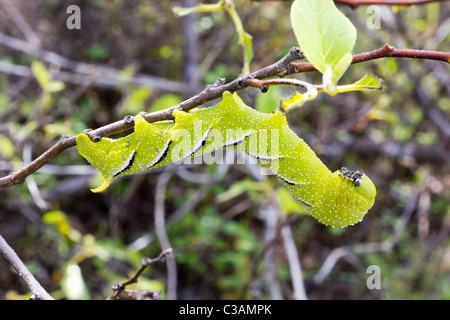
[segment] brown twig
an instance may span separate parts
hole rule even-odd
[[[245,86],[248,86],[258,88],[264,93],[268,91],[269,86],[278,85],[286,85],[303,88],[303,89],[308,90],[315,88],[316,89],[321,89],[324,87],[321,85],[316,85],[303,81],[296,79],[277,79],[261,80],[250,78],[244,78],[242,81]]]
[[[313,278],[313,283],[316,285],[320,285],[335,266],[339,259],[349,256],[357,254],[380,252],[388,252],[392,250],[399,240],[401,235],[406,227],[413,214],[417,209],[420,192],[415,192],[407,199],[401,217],[397,222],[389,238],[383,241],[379,242],[359,243],[357,244],[344,246],[333,249],[324,262],[319,270]]]
[[[238,91],[247,87],[243,85],[241,79],[237,79],[224,85],[224,80],[220,81],[213,85],[207,87],[205,90],[173,107],[161,111],[142,114],[148,122],[152,122],[173,119],[172,113],[176,109],[186,111],[220,97],[226,91]],[[44,165],[49,162],[64,150],[76,146],[76,136],[62,136],[60,140],[53,146],[39,157],[21,169],[7,176],[0,178],[0,190],[13,185],[23,183],[27,177],[37,171]],[[288,74],[289,64],[295,60],[302,59],[303,56],[299,48],[292,48],[287,55],[277,62],[269,66],[259,70],[249,75],[250,78],[261,79],[276,76],[282,76]],[[97,141],[106,136],[116,133],[122,132],[132,128],[134,117],[127,115],[124,119],[88,132],[92,140]]]
[[[412,5],[423,5],[431,3],[440,2],[445,2],[450,0],[334,0],[334,2],[339,4],[351,6],[351,7],[355,8],[361,5],[403,5],[407,6]],[[252,1],[259,2],[284,1],[294,1],[292,0],[254,0]]]
[[[0,234],[0,251],[8,262],[12,265],[19,275],[25,282],[29,288],[31,292],[30,300],[54,300],[33,276],[15,252],[8,244]]]
[[[220,98],[225,91],[229,91],[233,92],[241,90],[249,86],[248,79],[263,79],[273,77],[282,77],[290,74],[314,71],[316,70],[311,63],[295,61],[303,59],[303,54],[299,48],[292,48],[287,55],[277,62],[271,65],[254,72],[244,78],[238,78],[226,84],[224,79],[220,79],[213,85],[208,86],[200,93],[170,108],[156,112],[142,114],[148,122],[154,122],[164,120],[173,120],[173,111],[176,109],[186,111],[218,98]],[[63,136],[56,144],[35,160],[21,169],[7,176],[0,178],[0,190],[13,185],[23,183],[27,177],[35,172],[63,151],[76,145],[76,136]],[[427,59],[442,61],[450,63],[450,53],[423,50],[405,49],[396,49],[386,43],[382,48],[368,52],[354,55],[352,64],[388,57]],[[126,116],[124,119],[91,131],[87,134],[95,141],[99,141],[102,137],[128,130],[133,127],[134,116]]]
[[[139,277],[146,268],[151,265],[158,262],[164,262],[167,255],[173,252],[172,248],[168,248],[160,253],[159,257],[153,258],[143,258],[141,261],[141,266],[135,274],[129,279],[123,282],[115,284],[112,287],[113,292],[108,296],[106,300],[158,300],[160,295],[162,294],[161,290],[154,291],[142,290],[129,290],[125,288],[126,286],[137,282]]]
[[[424,50],[406,49],[397,49],[387,44],[379,49],[363,53],[357,54],[353,56],[352,64],[355,64],[372,60],[383,58],[411,58],[429,60],[435,60],[450,63],[450,52],[441,52]],[[306,72],[317,71],[315,67],[311,63],[307,62],[292,62],[290,73],[301,73]]]
[[[343,4],[344,5],[348,5],[352,7],[357,7],[361,5],[416,5],[422,5],[437,2],[445,2],[450,0],[334,0],[335,3]]]

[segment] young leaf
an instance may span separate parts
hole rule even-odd
[[[346,64],[344,62],[349,59],[345,55],[351,54],[353,48],[356,40],[356,29],[347,17],[338,10],[332,0],[295,0],[291,8],[291,21],[294,33],[301,48],[306,57],[314,66],[318,70],[323,73],[330,65],[332,73],[332,79],[340,78],[345,70],[343,68]],[[341,61],[344,57],[345,61]]]
[[[173,9],[174,14],[179,17],[182,17],[190,14],[202,12],[209,12],[222,10],[225,6],[226,4],[224,0],[219,0],[217,3],[213,4],[204,4],[200,3],[193,7],[189,8],[177,7],[176,5]]]
[[[340,93],[352,91],[373,90],[382,90],[383,88],[382,83],[383,85],[383,80],[375,76],[370,74],[366,74],[365,76],[356,82],[352,84],[348,85],[337,86],[337,92]]]
[[[52,81],[48,82],[46,90],[51,93],[55,93],[60,91],[64,89],[65,87],[64,83],[62,81],[56,80],[50,80]]]
[[[43,90],[46,90],[51,79],[50,75],[48,71],[44,65],[40,62],[36,60],[32,62],[31,69],[34,76],[39,84]]]
[[[306,101],[315,99],[317,97],[318,91],[315,89],[311,89],[306,92],[302,94],[298,92],[295,93],[287,99],[282,99],[280,104],[280,108],[285,112],[287,112],[294,108],[302,106]]]
[[[5,136],[1,134],[0,135],[0,156],[1,156],[7,159],[11,158],[14,154],[15,150],[15,146],[11,140]]]

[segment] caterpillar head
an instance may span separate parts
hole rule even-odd
[[[366,204],[364,207],[367,207],[366,212],[372,207],[375,200],[376,194],[376,188],[375,186],[369,177],[363,173],[361,174],[363,175],[355,180],[354,179],[350,179],[354,186],[352,190],[362,198]]]
[[[361,171],[351,171],[343,167],[341,170],[333,173],[328,186],[325,190],[323,204],[317,208],[320,213],[318,212],[319,220],[328,225],[345,227],[360,222],[368,211],[373,206],[376,195],[376,188],[370,178]]]

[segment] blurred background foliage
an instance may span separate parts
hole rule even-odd
[[[157,214],[165,215],[166,234],[174,251],[176,270],[167,270],[164,264],[151,265],[134,287],[147,290],[162,289],[167,299],[167,277],[177,277],[176,297],[180,299],[223,299],[294,298],[285,238],[280,235],[280,227],[288,223],[301,262],[307,295],[311,299],[450,299],[450,183],[449,162],[450,81],[449,66],[443,62],[393,59],[383,59],[351,66],[340,83],[351,83],[370,72],[386,80],[383,92],[350,93],[329,97],[324,94],[288,114],[290,125],[315,151],[332,172],[341,167],[360,168],[371,176],[378,189],[376,203],[362,222],[346,229],[329,228],[304,215],[273,176],[260,175],[253,165],[192,165],[168,167],[164,182],[160,171],[128,177],[116,182],[103,195],[89,192],[89,185],[97,185],[95,172],[73,148],[61,154],[24,183],[0,191],[0,233],[17,252],[41,284],[57,299],[103,299],[110,294],[112,284],[126,279],[139,269],[140,258],[157,256],[161,251]],[[114,0],[36,1],[14,0],[0,5],[0,176],[6,175],[48,150],[62,134],[74,134],[122,119],[124,115],[167,108],[191,96],[220,77],[233,81],[242,70],[242,51],[230,17],[223,11],[176,18],[172,12],[173,5],[193,6],[195,1]],[[355,53],[376,49],[387,43],[396,47],[450,51],[450,4],[445,2],[413,7],[381,7],[380,29],[370,29],[366,23],[371,15],[365,6],[357,8],[339,7],[359,29]],[[234,1],[246,31],[252,35],[254,56],[250,70],[256,70],[275,62],[296,45],[289,19],[290,1],[244,1]],[[239,92],[244,101],[265,113],[277,108],[280,99],[294,93],[293,87],[272,87],[265,95],[252,88]],[[0,299],[28,298],[28,289],[6,261],[0,259]],[[66,28],[67,7],[73,3],[81,7],[81,31]],[[368,290],[366,267],[377,264],[381,271],[381,290]],[[321,78],[316,72],[294,76],[317,84]],[[55,53],[71,62],[63,66],[49,53]],[[335,264],[326,273],[321,266],[334,259]],[[29,29],[20,24],[22,16]]]

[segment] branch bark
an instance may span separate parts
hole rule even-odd
[[[141,261],[141,266],[137,272],[129,279],[123,282],[115,284],[112,287],[113,292],[108,296],[106,300],[158,300],[160,295],[163,293],[159,290],[155,291],[139,290],[129,290],[125,288],[126,286],[137,282],[139,277],[145,269],[149,266],[158,262],[165,262],[166,256],[172,253],[172,248],[168,248],[161,252],[159,256],[155,258],[143,258]]]
[[[19,275],[25,282],[29,288],[31,292],[30,300],[54,300],[33,276],[15,252],[8,244],[0,234],[0,251],[3,255],[6,260],[12,265]]]
[[[208,102],[221,97],[225,91],[235,92],[252,85],[252,81],[246,81],[249,79],[255,79],[259,80],[274,77],[282,77],[290,74],[316,71],[312,64],[307,62],[295,62],[304,58],[300,49],[295,47],[291,49],[287,55],[277,62],[271,65],[254,72],[243,78],[239,78],[227,83],[221,78],[213,85],[207,86],[203,91],[192,97],[170,108],[156,112],[142,114],[148,122],[153,122],[165,120],[173,120],[173,111],[176,109],[187,111]],[[0,190],[13,185],[23,183],[27,177],[35,172],[63,151],[76,145],[76,136],[63,136],[57,143],[35,160],[28,165],[17,171],[7,176],[0,178]],[[354,55],[352,64],[388,57],[426,59],[436,60],[450,63],[450,53],[424,50],[406,49],[396,49],[386,43],[382,48],[367,52]],[[134,116],[126,116],[124,119],[91,131],[87,132],[93,141],[98,141],[103,137],[133,128]]]
[[[410,58],[428,60],[434,60],[446,62],[450,64],[450,52],[441,52],[424,50],[408,49],[397,49],[392,46],[386,44],[380,48],[375,50],[354,55],[353,57],[352,64],[355,64],[372,60],[383,58]],[[292,69],[289,73],[301,73],[305,72],[318,71],[311,63],[307,62],[294,62],[290,64]]]
[[[225,79],[221,79],[213,85],[207,86],[205,90],[173,107],[153,113],[144,113],[143,116],[149,122],[153,122],[173,119],[172,113],[176,109],[186,111],[220,97],[226,91],[236,91],[244,89],[246,86],[240,78],[224,85]],[[64,150],[76,146],[76,136],[62,136],[60,140],[48,150],[35,160],[21,169],[7,176],[0,178],[0,190],[13,185],[23,183],[27,177],[37,171],[44,165],[49,162]],[[288,74],[289,64],[295,60],[302,59],[303,56],[299,48],[292,48],[287,55],[277,62],[269,66],[259,70],[249,75],[250,78],[261,79],[276,76],[283,76]],[[124,119],[91,131],[87,132],[93,141],[98,141],[103,137],[116,133],[122,132],[132,128],[134,121],[134,116],[126,116]]]
[[[352,7],[357,7],[361,5],[422,5],[435,2],[445,2],[450,0],[334,0],[334,2],[345,5],[348,5]]]
[[[361,5],[406,5],[404,6],[413,5],[423,5],[436,2],[445,2],[450,0],[334,0],[335,3],[343,5],[347,5],[355,8]],[[259,2],[282,1],[294,1],[292,0],[254,0],[252,1]]]

